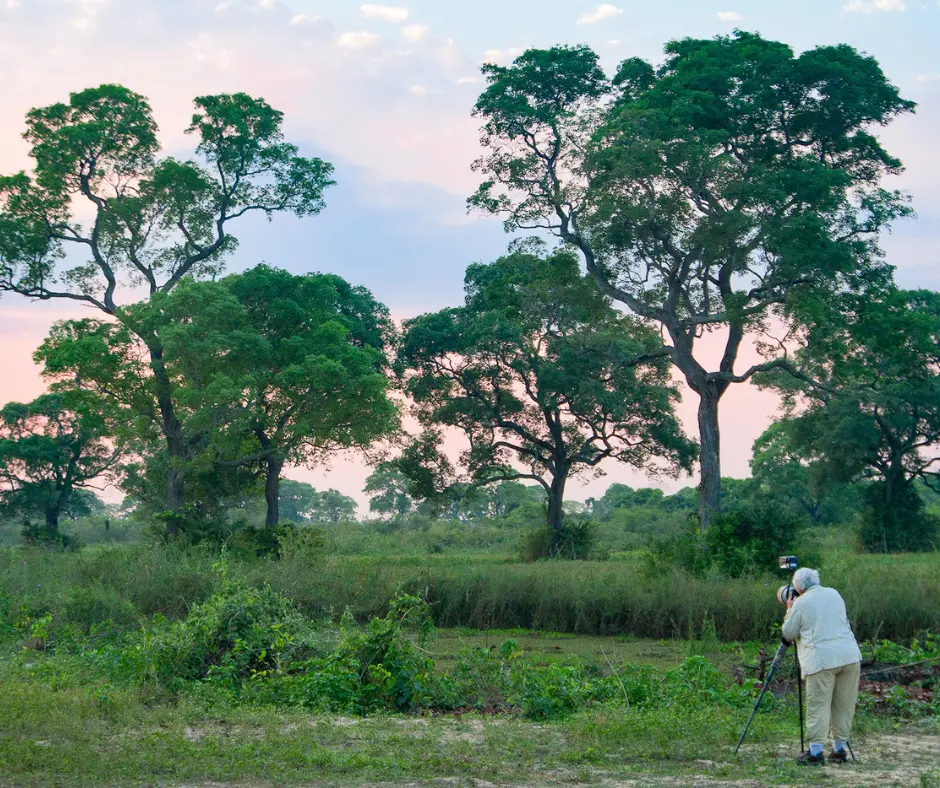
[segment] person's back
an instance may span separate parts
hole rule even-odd
[[[808,676],[818,672],[861,661],[861,654],[848,621],[845,603],[838,591],[832,588],[817,586],[808,589],[795,601],[784,622],[783,634],[786,639],[796,641],[801,665],[804,675]]]
[[[836,763],[845,763],[847,758],[845,751],[850,737],[858,691],[861,654],[848,621],[845,603],[838,591],[820,585],[818,571],[803,567],[794,574],[793,585],[799,596],[787,600],[788,610],[782,626],[782,635],[785,641],[797,643],[799,662],[806,682],[807,696],[807,731],[810,749],[798,758],[798,762],[806,764],[820,764],[824,762],[823,752],[827,733],[832,737],[833,749],[830,760]]]

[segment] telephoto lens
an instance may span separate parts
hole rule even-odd
[[[797,595],[796,589],[790,585],[786,585],[779,588],[776,593],[778,601],[785,606],[789,599],[795,598]]]

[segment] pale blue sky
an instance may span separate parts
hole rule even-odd
[[[622,58],[638,55],[658,62],[665,41],[683,36],[708,37],[741,27],[788,43],[798,51],[821,44],[848,43],[878,58],[888,76],[919,109],[884,132],[885,144],[909,166],[894,185],[911,191],[920,219],[900,224],[885,244],[903,286],[940,288],[935,252],[940,235],[940,157],[935,142],[940,115],[940,3],[911,0],[797,0],[786,3],[743,0],[586,3],[555,0],[419,0],[370,5],[337,0],[0,0],[0,70],[5,76],[0,98],[0,171],[9,172],[30,165],[20,136],[27,108],[65,99],[70,91],[114,80],[150,97],[168,151],[186,154],[189,140],[182,135],[194,95],[239,90],[260,95],[285,112],[287,135],[305,151],[333,161],[339,185],[327,193],[327,210],[313,219],[250,220],[236,231],[242,242],[229,267],[234,271],[262,260],[293,271],[328,270],[367,286],[401,318],[454,303],[461,297],[463,270],[469,262],[496,258],[508,241],[497,221],[466,216],[463,206],[476,181],[468,166],[477,154],[477,126],[468,113],[480,89],[479,65],[485,58],[505,62],[526,47],[585,42],[596,49],[609,70]],[[6,295],[0,302],[0,339],[7,376],[0,398],[32,396],[41,388],[28,356],[59,312],[56,305],[33,305]],[[771,418],[772,404],[739,386],[727,404],[723,452],[728,475],[745,475],[751,442]],[[363,471],[354,463],[337,466],[329,481],[350,493],[361,487]],[[640,483],[640,478],[618,472],[610,477]]]

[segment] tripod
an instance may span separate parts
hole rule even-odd
[[[778,648],[770,667],[766,680],[759,694],[747,723],[735,748],[735,753],[737,754],[745,738],[749,728],[755,716],[763,697],[771,682],[774,675],[784,656],[789,643],[783,641]],[[798,656],[795,652],[798,687],[800,734],[800,751],[804,752],[804,724],[802,690],[801,670]]]

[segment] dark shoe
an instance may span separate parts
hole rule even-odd
[[[823,765],[825,760],[823,754],[816,755],[812,755],[809,750],[797,757],[796,762],[801,765]]]
[[[848,756],[845,748],[840,750],[833,750],[827,757],[828,762],[834,764],[845,764],[848,760]]]

